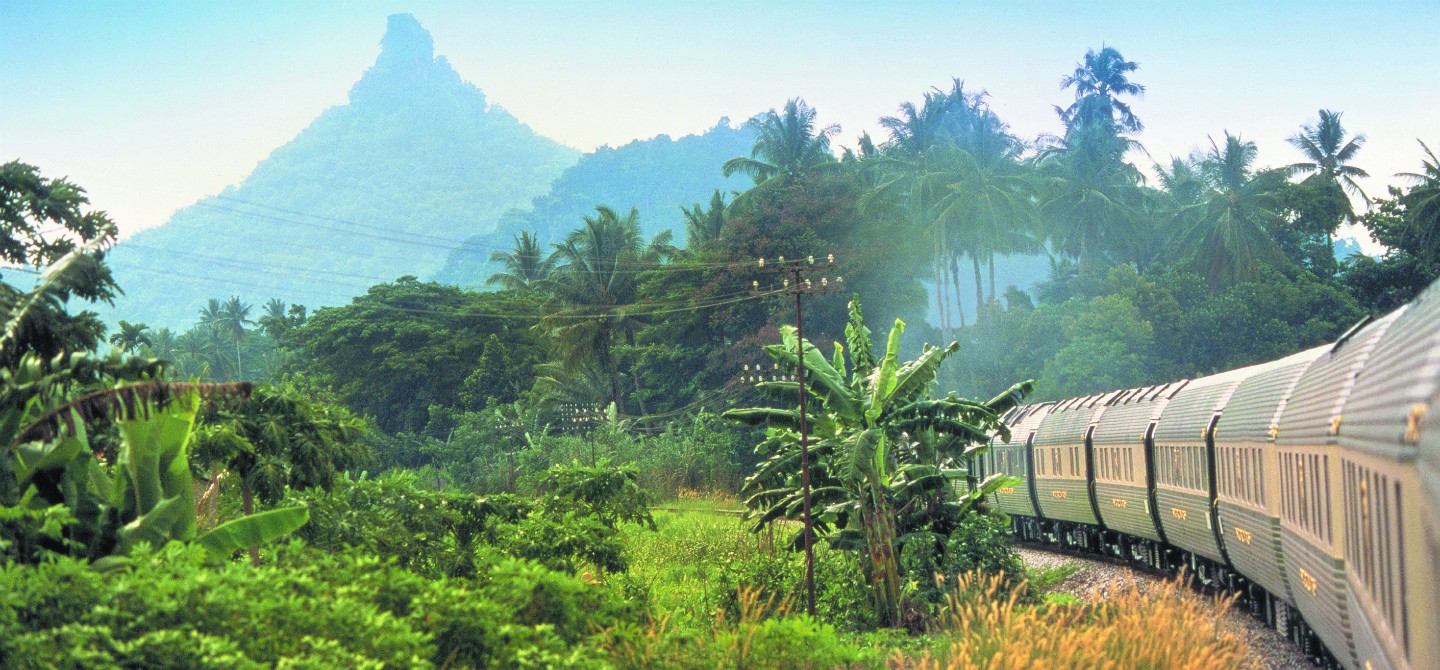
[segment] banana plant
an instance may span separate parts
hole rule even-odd
[[[147,384],[125,386],[84,396],[47,413],[40,421],[20,431],[18,439],[47,434],[54,436],[10,445],[5,460],[18,494],[15,506],[36,513],[59,506],[69,511],[70,524],[41,545],[50,552],[82,556],[93,561],[98,570],[126,565],[132,552],[143,543],[155,548],[173,540],[201,544],[215,561],[227,560],[235,551],[264,543],[293,532],[309,519],[305,507],[282,508],[234,520],[198,535],[189,449],[202,390],[209,394],[249,392],[246,385]],[[93,453],[85,416],[108,416],[120,435],[113,466],[107,467]]]
[[[901,534],[905,529],[921,527],[920,518],[946,517],[952,522],[976,510],[986,494],[1016,483],[1013,477],[991,476],[958,496],[951,491],[952,476],[965,473],[965,465],[995,434],[1008,441],[1010,432],[998,418],[1034,389],[1031,381],[1019,383],[986,403],[954,397],[931,398],[931,390],[942,362],[959,346],[926,346],[918,358],[901,364],[898,355],[905,322],[897,319],[888,336],[883,356],[876,358],[857,298],[851,300],[845,347],[837,342],[829,359],[809,342],[799,342],[794,327],[781,328],[782,343],[763,349],[785,369],[793,374],[803,354],[806,371],[804,392],[815,398],[818,409],[809,417],[812,439],[812,504],[820,509],[815,529],[836,548],[866,551],[872,586],[872,600],[882,624],[899,624],[902,577],[896,557],[899,544],[915,538]],[[756,532],[778,520],[799,518],[803,505],[798,480],[800,454],[797,409],[758,407],[727,411],[723,417],[752,425],[767,425],[767,438],[756,450],[767,456],[743,487]],[[798,381],[758,383],[760,391],[787,403],[796,401],[802,391]],[[941,454],[927,463],[916,459],[923,441]]]

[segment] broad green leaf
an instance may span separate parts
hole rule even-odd
[[[877,369],[872,374],[874,379],[869,385],[869,396],[865,414],[867,423],[873,425],[883,411],[896,388],[897,382],[896,374],[899,367],[898,357],[901,336],[905,328],[905,323],[897,317],[888,337],[886,351]]]
[[[298,506],[271,510],[236,519],[220,525],[196,538],[196,542],[207,549],[212,560],[221,561],[227,560],[235,552],[264,544],[294,532],[309,520],[309,508]]]
[[[149,510],[121,528],[118,535],[118,542],[112,553],[122,556],[128,555],[137,543],[143,541],[157,547],[174,538],[173,530],[187,515],[193,525],[194,513],[193,501],[183,501],[179,495],[161,500]]]
[[[818,397],[826,411],[839,415],[843,420],[856,421],[861,416],[860,401],[852,392],[842,376],[820,352],[807,340],[803,347],[807,386],[810,393]],[[782,337],[782,345],[770,345],[765,348],[767,353],[781,363],[784,368],[793,372],[799,365],[796,330],[790,326],[784,326],[780,329]]]
[[[852,379],[862,380],[868,377],[875,366],[870,337],[871,332],[863,323],[863,316],[858,295],[851,298],[849,305],[849,322],[845,328],[846,342],[850,355]]]
[[[897,405],[911,402],[923,396],[935,379],[941,364],[948,355],[958,350],[958,343],[952,342],[949,346],[942,348],[927,345],[920,356],[900,367],[896,375],[896,384],[891,396],[891,405]]]
[[[1035,380],[1027,380],[1013,385],[1003,392],[984,404],[993,412],[999,415],[1019,405],[1022,400],[1033,392],[1035,387]]]

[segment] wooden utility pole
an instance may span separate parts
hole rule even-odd
[[[765,260],[761,259],[758,265],[761,270],[769,270],[785,273],[785,279],[780,293],[793,295],[795,299],[797,348],[796,382],[799,388],[799,424],[801,459],[802,507],[802,538],[805,555],[805,582],[807,611],[811,616],[815,615],[814,557],[814,529],[812,511],[810,465],[808,442],[806,367],[804,359],[803,313],[802,296],[812,294],[833,293],[841,291],[844,278],[838,278],[833,284],[825,277],[817,284],[808,274],[836,269],[833,255],[828,255],[823,263],[817,265],[813,255],[803,260],[788,261],[782,256],[778,258],[778,262],[767,268]],[[758,290],[758,281],[751,284]]]

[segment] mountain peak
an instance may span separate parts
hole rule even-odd
[[[435,57],[433,38],[412,14],[393,14],[388,17],[387,29],[380,42],[381,50],[374,64],[351,89],[350,96],[351,102],[357,104],[373,103],[391,105],[407,105],[430,98],[425,92],[460,86],[463,82],[445,57]],[[485,99],[478,89],[470,87],[476,100],[483,108]]]
[[[411,14],[393,14],[388,17],[387,29],[381,40],[381,52],[376,62],[377,67],[395,67],[399,68],[422,67],[429,65],[434,62],[434,45],[432,37]]]

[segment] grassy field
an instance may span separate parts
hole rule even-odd
[[[818,622],[802,615],[798,592],[801,562],[798,553],[777,549],[769,532],[752,533],[733,500],[692,497],[663,502],[654,509],[656,531],[631,526],[624,533],[625,554],[630,564],[629,578],[647,587],[653,619],[649,646],[632,643],[611,653],[643,665],[698,668],[661,640],[683,638],[740,668],[814,667],[1001,668],[1247,668],[1244,642],[1215,623],[1225,602],[1198,596],[1176,582],[1145,593],[1126,591],[1101,604],[1084,604],[1071,597],[1048,595],[1044,591],[1071,576],[1074,568],[1062,567],[1027,575],[1027,583],[1017,590],[991,576],[969,575],[954,581],[948,601],[923,635],[872,627],[860,616],[869,605],[854,555],[817,547]],[[794,639],[784,644],[770,638],[775,634]]]

